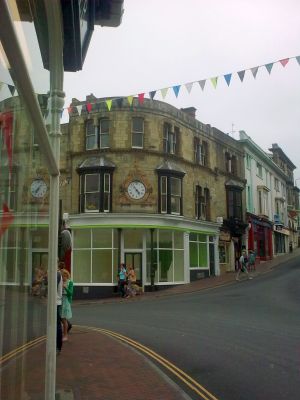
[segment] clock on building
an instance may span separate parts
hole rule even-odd
[[[36,198],[42,198],[46,195],[48,188],[46,182],[42,179],[34,179],[32,183],[30,188],[31,192],[31,195]]]
[[[146,188],[144,184],[141,181],[135,180],[131,182],[130,182],[127,188],[127,192],[129,197],[135,200],[139,200],[143,198],[144,197],[146,192]]]

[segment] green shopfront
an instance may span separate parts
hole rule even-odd
[[[75,287],[75,294],[77,298],[101,297],[110,296],[117,286],[117,273],[120,263],[130,264],[134,267],[139,284],[146,290],[156,289],[185,283],[211,275],[218,275],[219,270],[218,241],[219,230],[217,224],[206,222],[202,223],[186,220],[180,217],[168,218],[159,216],[118,214],[109,216],[81,215],[70,216],[70,226],[72,230],[73,240],[72,275]]]

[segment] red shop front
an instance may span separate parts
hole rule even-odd
[[[272,242],[273,228],[273,224],[268,220],[263,218],[248,214],[247,216],[249,225],[248,246],[248,250],[254,250],[258,259],[263,260],[269,260],[273,258],[273,247]]]

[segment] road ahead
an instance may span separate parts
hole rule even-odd
[[[293,259],[269,273],[252,280],[237,283],[208,291],[139,301],[129,301],[124,303],[79,305],[74,307],[74,323],[105,328],[121,333],[146,345],[181,368],[212,393],[220,400],[291,400],[300,398],[300,260]],[[187,392],[193,398],[197,398],[193,393]]]

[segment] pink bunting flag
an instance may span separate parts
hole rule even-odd
[[[285,67],[289,61],[289,58],[287,58],[285,59],[279,60],[279,61],[283,67]]]
[[[86,106],[87,112],[90,113],[92,109],[92,104],[91,103],[87,103]]]
[[[138,94],[138,100],[140,105],[142,105],[144,101],[144,99],[145,93],[142,93]]]

